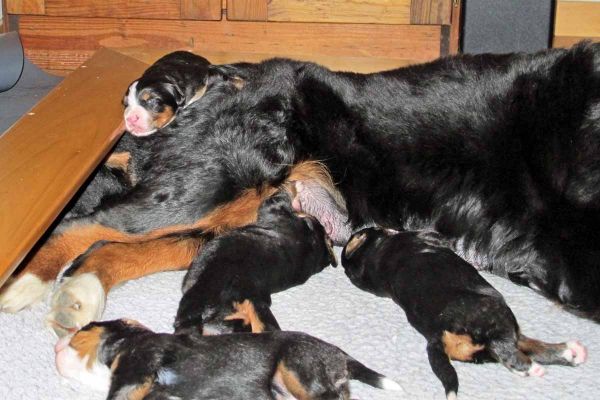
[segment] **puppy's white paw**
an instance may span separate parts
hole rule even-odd
[[[92,273],[85,273],[69,278],[65,278],[65,282],[58,288],[52,297],[51,306],[51,310],[47,318],[47,323],[55,332],[60,337],[64,336],[74,331],[79,329],[92,321],[100,318],[105,306],[106,295],[103,287],[100,281],[96,275]]]
[[[545,373],[545,368],[540,365],[540,364],[533,362],[532,362],[531,366],[527,372],[527,375],[530,376],[542,377]]]
[[[41,301],[49,292],[51,287],[51,282],[44,282],[38,277],[30,273],[26,273],[12,281],[0,295],[0,310],[5,312],[14,313]]]
[[[562,353],[563,357],[573,365],[576,366],[586,361],[587,357],[587,349],[578,341],[575,340],[566,342],[567,349]]]
[[[457,398],[457,393],[453,391],[449,391],[451,392],[448,392],[447,396],[447,400],[457,400],[458,396]]]

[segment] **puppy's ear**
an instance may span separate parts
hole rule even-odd
[[[185,105],[186,99],[184,92],[181,89],[178,85],[172,83],[169,83],[165,84],[167,89],[171,94],[175,100],[176,103],[178,107],[182,107]]]
[[[364,232],[353,236],[347,244],[344,249],[344,254],[346,258],[351,257],[354,252],[361,246],[363,245],[367,238],[367,234],[368,233]]]

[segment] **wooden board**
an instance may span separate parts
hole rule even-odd
[[[234,22],[225,20],[220,22],[159,20],[50,17],[39,16],[24,16],[20,18],[19,30],[26,53],[30,60],[46,69],[53,70],[74,69],[97,49],[102,46],[119,49],[144,46],[148,49],[173,49],[189,48],[200,53],[208,51],[217,52],[281,55],[293,57],[312,56],[371,58],[418,62],[432,60],[446,53],[441,53],[442,27],[433,25],[403,25],[302,23]]]
[[[267,21],[268,15],[267,8],[268,0],[227,0],[227,19],[230,20],[255,21]]]
[[[45,13],[45,0],[6,0],[7,6],[7,10],[9,14],[31,14],[36,15]]]
[[[61,16],[109,17],[122,18],[164,18],[179,19],[181,16],[181,9],[180,0],[154,0],[150,1],[144,0],[78,0],[74,1],[70,0],[45,0],[46,15]]]
[[[556,17],[554,35],[559,36],[596,37],[600,36],[600,2],[580,1],[558,1],[556,8]]]
[[[222,20],[222,0],[181,0],[181,18],[184,19],[209,20]]]
[[[410,24],[433,24],[450,25],[451,21],[451,12],[454,0],[412,0],[410,10]]]
[[[0,137],[0,286],[42,235],[96,166],[103,158],[122,132],[122,96],[128,84],[142,73],[148,65],[104,48],[84,65],[65,79],[26,115]]]
[[[403,24],[410,24],[410,16],[411,0],[365,0],[359,1],[337,0],[314,0],[310,1],[300,0],[257,0],[265,3],[266,15],[266,20],[270,21],[291,22],[331,22],[356,23]],[[238,2],[248,0],[227,0],[230,7]],[[244,19],[243,15],[237,18],[230,19]]]
[[[383,71],[404,66],[411,64],[411,60],[403,60],[379,58],[343,57],[313,56],[297,56],[297,60],[315,62],[325,66],[335,71],[348,71],[366,73]],[[286,56],[281,54],[268,54],[220,52],[203,51],[196,53],[206,58],[214,64],[218,64],[231,63],[243,61],[250,62],[259,62],[272,57],[281,56]],[[123,54],[149,64],[153,63],[161,57],[172,50],[166,49],[125,48],[117,51]]]

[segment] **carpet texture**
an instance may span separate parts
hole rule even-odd
[[[352,286],[341,269],[327,268],[304,285],[274,296],[273,311],[283,329],[303,331],[337,345],[368,366],[398,381],[406,390],[406,394],[381,391],[356,382],[352,383],[352,398],[365,400],[418,399],[445,399],[441,384],[430,370],[425,350],[425,340],[410,327],[400,309],[389,299],[377,298]],[[527,288],[519,287],[504,279],[485,274],[485,278],[503,294],[516,315],[525,334],[546,341],[581,340],[588,348],[588,362],[578,367],[549,366],[543,378],[520,378],[497,364],[474,365],[455,362],[460,384],[459,399],[526,399],[597,400],[600,396],[600,325],[574,317]],[[56,338],[42,323],[48,308],[47,304],[42,304],[14,315],[0,313],[0,400],[23,399],[104,399],[104,394],[71,384],[61,379],[55,369],[53,348]],[[167,272],[130,282],[112,291],[109,296],[104,319],[126,317],[136,319],[157,331],[172,332],[171,326],[180,296],[180,286],[184,272]]]

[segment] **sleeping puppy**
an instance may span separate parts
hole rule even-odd
[[[349,379],[355,379],[376,387],[388,390],[402,390],[397,383],[368,368],[336,347],[306,334],[295,332],[270,332],[262,334],[235,334],[211,336],[193,336],[156,333],[129,319],[90,323],[72,336],[63,337],[55,347],[57,369],[62,376],[103,390],[110,387],[107,399],[210,399],[246,400],[349,399]]]
[[[280,191],[263,202],[259,208],[257,222],[217,237],[205,245],[201,254],[194,260],[183,282],[183,295],[174,324],[176,333],[190,333],[217,334],[244,331],[248,328],[255,332],[280,329],[270,310],[271,294],[303,283],[330,264],[337,266],[331,243],[323,228],[314,217],[293,212],[291,196],[285,191]]]
[[[127,130],[135,136],[147,136],[172,122],[175,118],[179,110],[185,108],[202,97],[211,86],[219,84],[224,84],[236,89],[242,89],[245,84],[247,76],[253,69],[252,65],[247,63],[240,63],[228,65],[211,65],[207,59],[186,51],[176,51],[163,56],[147,69],[140,78],[132,83],[126,91],[123,101],[125,107],[124,118]]]
[[[390,297],[405,310],[408,321],[428,340],[427,350],[432,370],[442,382],[448,399],[455,399],[459,387],[457,375],[449,359],[474,362],[499,361],[510,370],[522,376],[542,376],[545,370],[539,364],[578,365],[586,360],[586,349],[576,341],[557,344],[548,344],[522,335],[514,315],[500,294],[469,264],[452,252],[438,234],[432,231],[407,231],[399,232],[387,229],[369,228],[355,234],[343,250],[342,261],[346,274],[357,287],[379,296]]]

